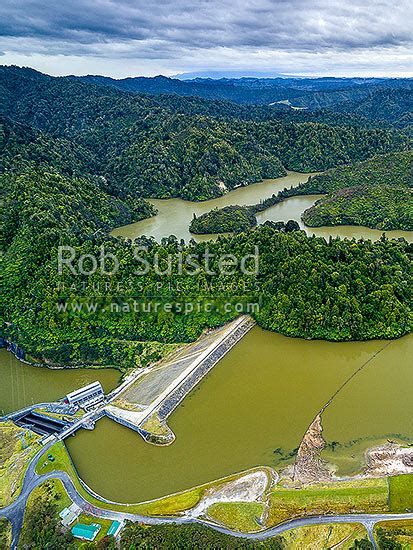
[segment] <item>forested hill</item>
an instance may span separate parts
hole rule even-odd
[[[172,93],[182,96],[196,96],[209,99],[226,99],[242,105],[272,105],[279,109],[283,109],[291,114],[291,106],[302,108],[312,111],[319,109],[329,109],[335,112],[342,112],[354,117],[354,113],[372,121],[396,123],[402,127],[413,123],[413,79],[313,78],[278,78],[204,79],[197,79],[186,81],[160,76],[127,78],[118,80],[106,77],[90,75],[78,78],[83,81],[139,93],[158,94]]]
[[[362,185],[338,190],[317,201],[315,205],[305,211],[302,218],[306,225],[312,227],[344,225],[361,225],[381,230],[400,230],[413,231],[413,195],[411,190],[401,186],[391,185]]]
[[[144,259],[150,267],[149,272],[140,276],[132,244],[109,236],[108,231],[115,225],[153,214],[153,209],[140,196],[180,196],[195,199],[211,197],[229,188],[265,177],[285,174],[285,168],[307,171],[320,170],[408,147],[408,142],[401,133],[387,130],[310,122],[235,116],[226,102],[220,115],[203,114],[204,99],[142,96],[67,78],[51,78],[30,69],[0,68],[0,173],[2,240],[0,244],[4,276],[0,311],[1,335],[20,346],[32,357],[62,365],[90,363],[135,366],[146,355],[147,360],[156,361],[165,344],[194,340],[205,328],[223,324],[259,300],[260,309],[253,313],[261,326],[293,336],[339,340],[399,337],[412,329],[410,245],[404,241],[360,242],[309,238],[301,231],[282,232],[268,226],[210,243],[180,243],[172,236],[159,242],[141,237]],[[220,257],[235,254],[239,258],[252,255],[257,246],[260,253],[260,272],[247,275],[240,270],[230,275],[220,272],[213,278],[205,266],[193,274],[176,272],[180,259],[204,258],[208,246],[216,266]],[[113,274],[97,268],[87,278],[68,270],[60,274],[57,269],[58,245],[73,245],[76,258],[100,258],[103,250],[119,260],[119,269]],[[158,288],[157,258],[172,256],[176,262],[173,274],[162,277],[162,290]],[[174,308],[146,311],[122,308],[138,298],[151,306],[155,297]],[[202,308],[186,315],[182,313],[182,294],[178,288],[185,288],[185,300]],[[113,292],[123,314],[105,308],[113,303]],[[202,310],[203,305],[213,303],[213,309]],[[220,112],[219,102],[214,102],[213,109]]]
[[[405,127],[413,124],[413,81],[409,87],[397,89],[379,88],[366,96],[358,100],[350,100],[338,105],[336,109],[342,112],[350,112],[357,115],[361,115],[372,121],[386,121],[401,127]]]
[[[81,175],[96,172],[97,162],[88,150],[69,140],[50,136],[30,126],[13,121],[6,117],[0,115],[0,173],[5,171],[20,172],[34,168],[41,168],[45,169],[52,168],[66,175]]]
[[[97,86],[66,77],[54,78],[32,70],[13,67],[0,67],[0,113],[15,121],[23,123],[43,132],[46,138],[61,140],[54,147],[66,147],[78,161],[78,168],[91,174],[103,177],[111,194],[147,197],[167,197],[178,196],[193,200],[202,200],[222,194],[225,190],[265,178],[283,175],[286,169],[301,171],[323,170],[342,164],[365,159],[373,154],[402,149],[408,147],[408,140],[399,133],[384,129],[337,125],[306,121],[306,115],[295,115],[295,120],[283,119],[278,110],[258,111],[257,118],[237,117],[237,106],[215,102],[212,106],[204,100],[169,96],[145,96],[120,91],[112,87]],[[55,156],[54,167],[59,170],[58,162]]]
[[[323,174],[310,178],[307,182],[300,185],[299,188],[309,194],[327,193],[345,188],[362,185],[376,185],[380,184],[413,187],[413,150],[406,151],[375,156],[368,160],[332,169],[327,171]]]
[[[310,179],[305,183],[300,185],[296,191],[300,193],[310,194],[315,193],[324,193],[328,195],[320,200],[303,214],[303,222],[312,227],[326,225],[362,225],[377,229],[388,230],[396,229],[403,230],[413,230],[413,197],[411,189],[413,185],[413,151],[407,151],[377,156],[365,161],[333,169]]]
[[[77,232],[77,225],[73,220],[81,214],[91,223],[89,230],[90,234],[100,229],[106,231],[116,226],[135,222],[155,214],[156,210],[144,199],[122,193],[122,201],[117,193],[109,193],[104,177],[92,175],[96,164],[88,151],[66,139],[53,138],[29,126],[14,122],[0,115],[0,167],[2,210],[1,214],[2,230],[2,243],[11,242],[20,230],[25,213],[26,199],[36,196],[29,216],[47,224],[51,216],[60,221],[60,225],[69,219],[62,218],[60,209],[54,206],[55,196],[66,197],[70,204],[73,233]],[[92,202],[100,215],[96,217],[90,207]],[[47,207],[47,212],[42,220],[42,207]]]
[[[1,220],[2,224],[2,233],[0,243],[0,250],[7,250],[12,243],[26,240],[49,245],[42,251],[37,245],[31,250],[31,254],[47,254],[47,248],[64,239],[66,245],[73,239],[75,243],[80,236],[85,239],[93,239],[93,235],[102,232],[107,232],[118,225],[134,222],[154,214],[153,206],[141,199],[125,198],[121,200],[103,191],[92,178],[65,177],[55,172],[31,169],[22,174],[4,174],[0,176],[3,204]],[[16,272],[17,277],[22,276]]]

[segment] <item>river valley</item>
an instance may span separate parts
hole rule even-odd
[[[279,468],[289,463],[310,423],[333,394],[374,354],[381,352],[340,391],[323,414],[324,437],[327,443],[323,456],[336,465],[340,474],[352,474],[362,469],[364,449],[389,438],[409,442],[413,440],[413,426],[410,420],[408,403],[413,391],[412,363],[413,335],[389,343],[377,341],[338,343],[292,339],[254,327],[220,362],[186,399],[169,419],[169,424],[176,435],[176,441],[170,447],[157,447],[146,443],[134,432],[107,419],[100,420],[92,432],[82,430],[67,441],[67,446],[80,475],[91,488],[108,499],[129,502],[147,500],[185,489],[253,466],[268,465]],[[0,392],[0,411],[9,412],[32,403],[60,398],[69,391],[98,379],[107,391],[118,385],[119,372],[112,369],[88,369],[52,370],[24,365],[4,350],[0,350],[0,366],[2,381]],[[112,231],[113,235],[131,238],[144,234],[159,238],[171,234],[189,241],[192,236],[187,229],[194,212],[198,215],[213,208],[233,204],[254,204],[280,190],[306,180],[309,174],[290,173],[285,177],[240,188],[212,201],[193,203],[179,199],[151,200],[158,210],[158,216]],[[301,213],[319,197],[314,195],[291,198],[259,214],[258,221],[296,219],[303,228]],[[377,239],[382,232],[360,227],[305,229],[308,234]],[[413,241],[412,232],[387,232],[388,237],[402,237]],[[211,236],[195,237],[207,240]]]
[[[303,174],[295,172],[290,172],[285,177],[264,181],[236,189],[216,199],[200,202],[192,202],[179,199],[149,199],[159,212],[156,216],[125,226],[119,227],[112,231],[112,235],[133,239],[141,235],[152,236],[159,241],[163,237],[173,234],[179,239],[188,241],[192,238],[198,241],[212,239],[212,235],[194,235],[189,232],[189,225],[194,213],[198,216],[215,208],[222,208],[229,205],[253,205],[285,188],[289,188],[307,180],[309,176],[315,174]],[[309,195],[292,197],[266,210],[257,214],[258,223],[261,224],[268,220],[275,221],[287,221],[293,218],[309,235],[313,234],[327,238],[338,236],[345,238],[359,238],[379,239],[383,232],[378,230],[362,227],[350,226],[311,228],[305,226],[301,219],[301,215],[305,210],[313,205],[322,195]],[[413,232],[403,231],[387,231],[386,235],[390,238],[404,237],[408,242],[413,242]]]

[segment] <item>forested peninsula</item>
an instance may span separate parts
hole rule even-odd
[[[311,193],[324,193],[328,194],[303,214],[302,218],[305,224],[312,227],[339,225],[359,225],[382,230],[413,230],[413,196],[411,190],[413,186],[413,151],[408,151],[376,156],[369,160],[336,168],[314,177],[310,179],[299,187],[298,192]]]
[[[413,231],[413,195],[412,190],[392,185],[379,185],[369,186],[365,185],[346,188],[336,191],[317,201],[314,206],[308,209],[303,213],[302,218],[305,224],[310,227],[349,225],[359,225],[381,230],[398,230]]]

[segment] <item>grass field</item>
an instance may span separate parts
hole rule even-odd
[[[26,470],[30,461],[39,449],[39,436],[29,431],[25,437],[26,443],[29,445],[25,449],[19,437],[26,431],[11,422],[0,422],[0,507],[4,507],[11,503],[19,494],[21,489],[21,484]]]
[[[398,476],[393,476],[389,478],[389,494],[390,510],[393,512],[400,512],[413,511],[413,475],[400,475]]]
[[[148,418],[142,426],[143,429],[151,433],[158,435],[162,435],[167,436],[170,432],[170,431],[166,424],[161,422],[157,414],[155,413]]]
[[[41,456],[36,466],[36,473],[44,475],[53,471],[60,470],[64,471],[71,475],[75,473],[75,471],[68,454],[65,446],[63,442],[57,442],[47,451]],[[47,458],[50,453],[56,459],[52,462]]]
[[[265,507],[264,503],[250,502],[224,502],[212,504],[207,510],[207,514],[210,519],[229,528],[242,532],[251,532],[259,530],[263,527],[259,522]]]
[[[335,524],[330,524],[300,527],[285,532],[282,534],[287,550],[300,550],[304,549],[311,550],[327,550],[333,548],[337,550],[347,550],[354,547],[355,541],[368,538],[367,532],[362,524]]]
[[[298,489],[286,489],[279,487],[274,488],[270,496],[270,504],[268,518],[268,526],[274,526],[295,517],[318,515],[365,512],[375,512],[388,511],[388,487],[386,479],[373,479],[369,480],[356,480],[349,482],[339,482],[322,485],[318,484]]]
[[[57,413],[51,412],[42,408],[37,408],[39,409],[34,409],[34,412],[37,412],[45,416],[46,416],[60,420],[67,418],[74,420],[81,418],[85,413],[82,409],[80,409],[73,415],[65,413],[65,414],[61,413]]]
[[[386,478],[331,483],[322,485],[318,484],[298,489],[276,487],[271,490],[269,497],[269,505],[266,526],[271,527],[296,517],[344,513],[381,512],[389,512],[388,497],[388,483]],[[90,495],[81,484],[64,444],[60,441],[41,457],[36,468],[39,475],[58,470],[67,471],[80,495],[91,504],[102,508],[145,515],[171,516],[190,509],[197,505],[207,489],[217,488],[237,478],[243,474],[238,474],[179,493],[149,502],[137,504],[109,504]],[[256,518],[261,516],[263,504],[257,503],[227,503],[212,505],[207,512],[211,519],[241,531],[253,531],[260,528]],[[396,499],[400,506],[401,494],[407,503],[411,480],[410,476],[398,476],[390,480],[393,485],[393,506]],[[55,457],[55,462],[50,462],[46,457],[49,452]]]
[[[136,505],[139,513],[147,515],[173,515],[193,508],[200,501],[205,489],[202,487],[198,487],[191,490],[173,495],[145,504]]]

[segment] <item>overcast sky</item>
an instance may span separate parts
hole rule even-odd
[[[103,74],[115,77],[180,73],[212,70],[271,71],[288,74],[331,75],[413,76],[413,2],[409,0],[254,0],[65,0],[0,0],[0,63],[30,66],[53,75],[70,74]]]

